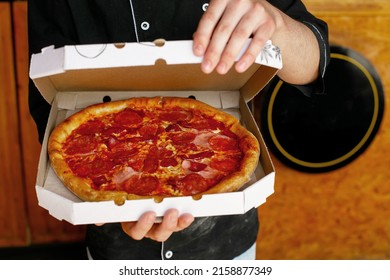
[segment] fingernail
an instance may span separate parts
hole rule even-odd
[[[242,62],[238,62],[236,66],[236,70],[239,72],[243,72],[245,71],[247,67],[247,63],[243,61]]]
[[[190,216],[186,218],[186,221],[189,225],[191,223],[196,219],[192,216]]]
[[[210,73],[212,70],[212,66],[210,61],[206,60],[207,61],[203,61],[202,66],[204,72],[206,73]]]
[[[152,214],[149,214],[147,218],[147,222],[151,224],[154,223],[155,223],[156,219],[156,217],[155,213],[150,213]]]
[[[178,218],[177,216],[171,216],[170,219],[171,224],[172,223],[176,223]]]
[[[200,44],[196,45],[195,45],[194,49],[194,53],[197,55],[202,56],[204,52],[204,50],[202,46],[203,45],[198,45]]]
[[[222,74],[226,74],[227,70],[227,66],[226,63],[223,62],[219,64],[218,67],[218,73]]]
[[[172,210],[170,217],[170,221],[172,222],[176,222],[178,218],[179,214],[177,210]]]

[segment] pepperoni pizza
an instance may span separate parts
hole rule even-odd
[[[188,196],[235,191],[245,184],[249,180],[257,165],[260,151],[257,139],[231,115],[199,101],[187,98],[171,97],[163,97],[145,98],[141,97],[92,105],[70,116],[56,127],[51,133],[48,144],[48,153],[53,169],[67,188],[84,201],[93,201],[114,200],[116,204],[121,205],[128,199],[154,198],[159,199],[172,196]]]

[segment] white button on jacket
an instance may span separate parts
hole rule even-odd
[[[150,26],[149,22],[148,22],[145,21],[141,23],[141,29],[146,31],[147,30],[151,27]]]
[[[172,258],[173,254],[173,252],[171,251],[167,251],[165,254],[165,258],[169,259]]]

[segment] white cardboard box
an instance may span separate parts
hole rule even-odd
[[[137,220],[145,211],[153,210],[161,217],[167,209],[176,208],[181,213],[190,213],[196,217],[218,215],[241,214],[264,203],[269,195],[273,194],[275,173],[271,160],[257,125],[247,104],[268,82],[282,66],[280,54],[277,47],[268,42],[252,67],[240,75],[234,69],[225,75],[214,73],[208,75],[201,72],[200,67],[201,58],[195,56],[192,52],[192,41],[169,41],[159,47],[151,43],[140,43],[65,46],[61,48],[48,47],[31,57],[30,75],[43,96],[52,106],[42,147],[38,169],[36,188],[39,205],[48,210],[50,214],[60,220],[65,220],[75,225],[127,221]],[[231,113],[241,119],[242,123],[258,138],[261,148],[260,161],[251,181],[238,192],[204,195],[200,200],[195,200],[191,197],[178,197],[166,198],[157,204],[153,199],[131,200],[120,206],[111,201],[97,202],[84,202],[71,193],[61,182],[52,170],[47,154],[47,140],[53,128],[66,117],[86,106],[101,102],[107,97],[116,100],[139,96],[194,96],[199,100]]]

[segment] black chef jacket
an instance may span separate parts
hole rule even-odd
[[[28,0],[29,54],[40,52],[42,48],[51,45],[58,47],[66,45],[123,42],[139,42],[152,41],[161,37],[167,40],[190,40],[202,15],[207,8],[209,1],[202,0],[65,0]],[[256,241],[259,227],[256,208],[243,215],[234,215],[215,217],[197,218],[190,227],[180,232],[175,233],[164,243],[156,242],[147,238],[137,241],[133,240],[124,233],[119,223],[109,224],[99,227],[92,225],[88,226],[86,239],[92,258],[97,259],[231,259],[247,250]],[[300,0],[276,0],[268,1],[292,17],[306,24],[313,32],[317,38],[321,52],[320,66],[322,76],[329,59],[329,48],[327,40],[327,27],[325,23],[317,19],[307,11]],[[30,80],[29,106],[32,115],[37,124],[40,140],[42,140],[48,116],[50,105],[46,103]],[[304,93],[308,94],[319,86],[306,85],[300,88]],[[319,85],[322,80],[320,76]]]

